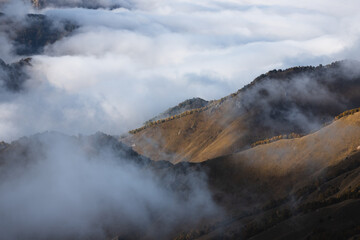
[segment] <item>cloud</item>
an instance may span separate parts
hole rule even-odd
[[[39,77],[56,91],[63,93],[63,99],[59,96],[51,101],[68,102],[66,98],[70,96],[97,104],[95,115],[102,114],[100,123],[95,121],[86,132],[101,130],[118,134],[139,126],[148,119],[188,98],[199,97],[209,100],[222,97],[242,87],[257,76],[274,68],[285,68],[299,65],[322,64],[349,57],[358,59],[358,55],[351,50],[358,49],[360,32],[357,24],[359,17],[355,10],[358,3],[350,0],[345,4],[320,0],[311,3],[280,1],[219,1],[205,0],[196,2],[181,0],[169,1],[155,0],[149,1],[136,0],[127,2],[127,8],[108,9],[62,8],[51,7],[39,11],[56,20],[70,20],[81,26],[70,35],[51,45],[47,46],[44,53],[34,56],[34,69],[32,77],[35,81]],[[49,122],[58,130],[63,130],[65,126],[79,126],[73,123],[74,119],[63,119],[64,123],[56,125],[52,117],[48,116]],[[45,108],[42,115],[49,115]],[[89,111],[78,108],[78,112]],[[105,118],[109,124],[102,124]],[[74,128],[72,132],[77,133],[78,129]]]
[[[102,8],[106,8],[125,7],[129,7],[130,5],[128,1],[126,0],[29,0],[28,3],[33,2],[34,7],[38,8],[53,7],[69,7],[88,8],[93,9]],[[27,0],[22,0],[25,1]]]
[[[19,19],[23,19],[26,14],[30,11],[31,11],[31,5],[30,1],[22,0],[17,0],[13,1],[7,0],[0,0],[0,12],[1,12],[13,18]]]
[[[200,172],[174,175],[168,171],[158,175],[150,168],[144,168],[134,163],[134,159],[128,159],[122,148],[111,144],[117,141],[100,134],[96,136],[76,138],[54,133],[47,133],[20,140],[12,146],[11,156],[7,156],[2,153],[0,172],[0,210],[2,217],[0,221],[0,236],[4,239],[75,239],[108,239],[117,235],[131,234],[133,238],[147,236],[153,239],[169,239],[165,236],[175,229],[186,224],[195,224],[203,217],[221,213],[212,200],[206,185],[206,180]],[[173,187],[182,185],[182,190]],[[29,153],[24,157],[23,152]],[[106,144],[100,144],[104,140]]]

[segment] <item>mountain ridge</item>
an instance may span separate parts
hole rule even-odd
[[[324,124],[333,120],[335,116],[346,110],[360,106],[360,98],[357,93],[360,88],[359,80],[360,76],[359,68],[360,63],[356,61],[339,61],[325,66],[311,67],[299,67],[282,70],[270,71],[266,74],[258,77],[251,83],[235,93],[208,104],[205,108],[191,110],[175,117],[160,120],[134,131],[126,138],[122,139],[125,143],[133,146],[136,151],[149,157],[154,160],[160,160],[169,159],[173,162],[186,161],[192,161],[197,162],[228,154],[248,148],[255,142],[275,136],[294,133],[302,135],[318,129]]]
[[[182,102],[175,106],[168,109],[160,114],[149,120],[144,123],[144,125],[150,125],[154,123],[155,121],[173,117],[173,119],[176,115],[180,115],[185,112],[206,107],[209,103],[210,102],[198,97],[197,97],[195,98],[188,99]]]
[[[358,221],[356,213],[360,197],[360,141],[358,137],[360,133],[360,112],[350,110],[340,114],[340,118],[317,131],[295,139],[285,139],[197,163],[181,162],[174,164],[168,161],[153,161],[137,153],[114,137],[100,132],[89,136],[69,136],[55,132],[47,132],[22,138],[0,148],[0,172],[5,173],[22,165],[21,171],[26,171],[30,164],[38,164],[46,158],[47,145],[56,142],[55,149],[65,141],[69,146],[80,146],[80,150],[91,160],[96,156],[107,156],[109,150],[116,159],[122,159],[130,164],[134,164],[142,170],[151,169],[159,178],[160,183],[178,193],[180,197],[185,197],[191,180],[190,176],[206,176],[206,183],[204,187],[209,188],[213,200],[223,210],[222,214],[206,218],[196,224],[185,224],[189,219],[184,217],[184,223],[174,228],[164,237],[160,235],[152,235],[152,227],[156,227],[158,218],[154,217],[154,224],[145,229],[134,226],[125,231],[115,228],[109,232],[109,237],[117,236],[113,239],[174,239],[178,240],[199,239],[205,240],[222,238],[227,239],[264,239],[281,234],[284,238],[303,239],[305,235],[310,235],[314,239],[319,239],[343,236],[352,237],[359,233],[359,229],[353,223]],[[298,225],[302,225],[302,232],[298,232]],[[320,230],[327,229],[329,233]]]
[[[136,133],[144,129],[149,126],[163,123],[167,121],[175,119],[178,114],[182,117],[187,115],[201,111],[205,108],[207,110],[206,105],[214,103],[221,104],[226,100],[233,97],[237,96],[241,92],[245,91],[267,79],[271,78],[275,78],[279,79],[279,77],[285,79],[292,75],[307,73],[314,71],[317,69],[331,68],[338,67],[340,64],[345,63],[356,64],[360,64],[360,62],[355,60],[342,60],[340,61],[336,61],[324,66],[321,64],[316,67],[312,66],[304,66],[292,67],[284,70],[280,69],[276,69],[268,71],[268,72],[257,77],[251,82],[240,89],[236,92],[230,94],[220,99],[216,100],[206,101],[208,103],[204,106],[196,108],[190,108],[186,110],[194,110],[186,114],[180,115],[184,112],[179,112],[166,117],[160,118],[161,114],[145,122],[144,126],[133,130],[130,130],[129,133]],[[177,107],[177,106],[170,108],[166,111],[164,113],[168,112],[172,112],[173,109]],[[187,101],[192,99],[188,99],[183,102],[179,103],[178,106],[187,103]],[[160,120],[160,122],[158,123],[153,122],[153,119]],[[266,92],[262,92],[262,94],[266,94]],[[203,99],[199,98],[192,98],[195,99]]]

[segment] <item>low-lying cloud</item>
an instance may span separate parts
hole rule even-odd
[[[129,1],[93,1],[103,6],[99,9],[81,8],[81,1],[68,1],[78,5],[76,9],[69,5],[57,9],[56,4],[41,10],[27,10],[41,13],[58,20],[70,20],[80,27],[66,37],[46,47],[43,53],[34,56],[32,78],[36,82],[41,81],[64,95],[52,98],[50,94],[44,93],[50,97],[44,100],[49,102],[48,106],[54,104],[57,109],[53,111],[43,107],[41,114],[51,122],[39,125],[35,130],[59,130],[74,133],[89,133],[99,130],[115,134],[120,134],[138,126],[148,119],[170,107],[188,98],[201,97],[208,100],[222,97],[242,87],[258,75],[274,68],[284,68],[293,66],[325,63],[349,57],[358,58],[352,50],[358,49],[360,32],[357,27],[359,17],[356,11],[358,3],[350,0],[345,4],[332,1],[319,1],[308,3],[290,3],[286,1],[258,1],[252,2],[216,1],[208,0],[199,2],[154,0],[150,1],[133,0]],[[57,115],[49,113],[58,110],[58,115],[65,116],[66,104],[69,96],[86,101],[80,107],[90,102],[97,103],[92,115],[102,115],[89,126],[79,129],[75,118],[64,117],[61,123],[56,123]],[[4,139],[13,139],[33,131],[25,129],[9,135],[3,133]],[[88,108],[70,109],[79,116],[85,116],[90,112]],[[121,4],[114,10],[106,4]],[[13,112],[12,115],[23,118],[22,112]],[[1,49],[0,53],[9,54],[5,49]],[[14,8],[6,7],[8,13]],[[8,120],[1,125],[10,124]],[[32,108],[26,105],[22,108]],[[32,102],[29,98],[25,102]]]
[[[131,239],[147,238],[154,239],[167,239],[174,229],[181,230],[181,226],[186,226],[197,223],[203,218],[220,214],[219,210],[212,200],[207,188],[205,175],[199,172],[195,174],[189,173],[177,177],[168,170],[158,175],[149,168],[142,167],[141,163],[135,164],[133,158],[123,153],[123,149],[114,149],[108,141],[101,145],[98,140],[105,137],[101,134],[97,136],[76,138],[54,133],[48,133],[22,139],[12,145],[12,151],[1,155],[0,180],[0,238],[6,239],[106,239],[117,236],[127,236]],[[175,184],[181,186],[174,189]]]

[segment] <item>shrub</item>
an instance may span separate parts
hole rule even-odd
[[[352,115],[360,111],[360,108],[356,108],[354,109],[348,110],[342,113],[335,117],[335,121],[336,120],[340,119],[346,116]]]
[[[256,146],[270,143],[283,139],[290,139],[299,138],[303,136],[303,135],[295,133],[290,133],[292,134],[285,135],[281,135],[275,136],[271,138],[266,139],[255,142],[256,143],[251,144],[251,147],[256,147]]]

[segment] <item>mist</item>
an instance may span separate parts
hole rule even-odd
[[[16,102],[7,102],[15,107],[10,110],[8,120],[0,122],[6,132],[2,132],[3,140],[11,141],[25,135],[48,130],[54,130],[72,134],[90,134],[99,130],[107,133],[121,134],[138,127],[147,120],[189,98],[198,97],[208,100],[220,98],[233,92],[250,82],[257,76],[270,70],[300,65],[319,64],[326,64],[338,59],[351,58],[358,59],[359,33],[357,26],[358,15],[355,10],[357,3],[352,1],[345,5],[332,1],[317,1],[310,4],[279,1],[234,2],[203,1],[195,3],[184,1],[91,1],[101,7],[94,9],[83,5],[84,1],[62,1],[63,5],[58,1],[48,1],[49,5],[39,9],[35,9],[19,1],[8,1],[0,11],[13,16],[28,13],[44,14],[57,23],[69,21],[78,27],[53,43],[45,45],[41,52],[30,54],[33,59],[29,83],[32,87],[23,98],[19,94]],[[3,44],[0,50],[1,56],[8,64],[30,55],[17,56],[13,40],[3,31],[0,38]],[[29,117],[17,109],[32,109],[36,109],[28,120],[31,127],[14,129],[12,122]],[[80,117],[87,117],[87,124],[81,125]],[[40,108],[36,107],[37,101],[43,102],[44,106]],[[68,104],[76,99],[73,107]],[[41,121],[35,121],[39,115]],[[62,115],[61,121],[56,120]]]
[[[296,67],[286,70],[273,70],[259,77],[243,91],[239,93],[236,99],[236,106],[232,111],[237,114],[253,110],[253,118],[261,122],[263,127],[273,132],[274,136],[283,133],[289,133],[293,132],[302,134],[306,134],[319,129],[328,123],[332,122],[335,116],[348,109],[356,108],[360,104],[360,100],[355,92],[359,87],[360,72],[359,71],[360,61],[345,60],[324,66],[320,65],[315,67]]]
[[[160,174],[161,170],[156,171],[147,165],[147,161],[128,153],[128,150],[111,137],[101,134],[88,137],[70,137],[57,133],[45,133],[21,139],[11,145],[12,150],[1,154],[0,179],[0,230],[2,239],[103,239],[130,234],[129,237],[134,239],[138,238],[167,239],[174,230],[191,224],[195,225],[204,218],[221,214],[220,210],[213,201],[207,188],[206,176],[200,172],[175,175],[171,170],[167,170]]]

